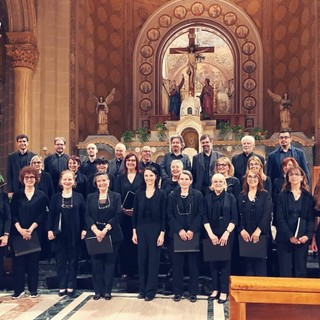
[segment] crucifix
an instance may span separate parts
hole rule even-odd
[[[170,48],[170,54],[187,54],[188,58],[188,64],[187,73],[189,77],[189,92],[193,97],[195,94],[195,73],[197,69],[197,60],[199,56],[200,53],[207,53],[214,52],[214,47],[199,47],[199,46],[195,44],[195,40],[196,36],[195,32],[195,28],[189,28],[189,32],[188,36],[189,40],[189,44],[188,47],[184,48]]]

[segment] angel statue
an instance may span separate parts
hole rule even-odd
[[[98,129],[97,134],[109,134],[108,127],[108,117],[109,109],[108,105],[109,105],[113,102],[115,93],[115,88],[113,88],[110,93],[106,98],[103,98],[103,96],[96,97],[91,92],[91,96],[96,100],[96,112],[98,115]]]
[[[288,92],[284,92],[283,96],[282,97],[279,95],[274,93],[270,90],[268,88],[268,93],[273,100],[275,102],[280,103],[280,130],[286,129],[287,130],[291,130],[290,125],[291,120],[290,115],[290,110],[292,106],[291,100],[289,98]]]

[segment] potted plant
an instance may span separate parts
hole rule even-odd
[[[167,129],[164,123],[160,122],[155,124],[155,128],[157,132],[158,137],[160,141],[165,141],[166,137],[166,131]]]
[[[249,134],[253,136],[255,139],[256,140],[262,140],[266,139],[267,133],[269,133],[265,130],[259,127],[254,127],[256,128],[253,128],[249,130]]]
[[[128,131],[130,130],[123,132],[122,137],[122,138],[125,143],[129,143],[132,142],[135,135],[135,132],[133,131]]]
[[[244,133],[244,127],[241,125],[235,125],[231,128],[232,130],[234,139],[236,140],[240,140],[242,137]]]
[[[224,140],[231,140],[232,138],[232,129],[229,122],[228,121],[224,121],[219,123],[218,128],[220,131],[220,137]]]
[[[138,137],[139,141],[143,143],[148,141],[150,136],[149,130],[147,128],[143,127],[142,127],[136,130],[137,139]]]

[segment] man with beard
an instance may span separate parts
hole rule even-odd
[[[126,148],[124,144],[122,143],[118,143],[115,147],[115,158],[110,160],[109,163],[108,173],[112,174],[115,178],[123,172],[124,168],[124,162],[123,160],[125,156],[126,150]]]
[[[193,157],[192,166],[193,184],[193,188],[198,190],[202,192],[204,196],[209,192],[209,187],[211,184],[211,179],[214,173],[215,163],[216,165],[216,160],[220,157],[225,156],[221,153],[213,150],[212,142],[212,138],[207,134],[205,134],[200,137],[200,141],[202,148],[202,152],[198,153]]]
[[[88,177],[96,172],[96,165],[95,161],[97,157],[98,150],[96,145],[93,143],[89,143],[86,148],[88,156],[88,159],[86,160],[81,164],[80,171],[82,173],[88,178]]]
[[[8,194],[9,198],[12,198],[14,192],[15,192],[22,187],[19,181],[19,173],[22,168],[29,165],[33,156],[36,154],[28,150],[29,139],[27,135],[21,134],[16,137],[16,141],[18,149],[18,151],[9,154],[7,161],[7,182]]]
[[[186,170],[191,171],[191,164],[188,155],[182,153],[182,151],[185,145],[183,137],[181,135],[177,134],[170,137],[171,152],[166,153],[164,156],[162,161],[160,165],[161,166],[162,174],[162,179],[166,179],[170,178],[171,174],[171,162],[174,160],[181,160],[183,164],[184,168],[182,169]]]
[[[236,155],[232,157],[232,163],[234,167],[234,176],[239,179],[240,183],[241,182],[243,177],[246,173],[247,163],[250,157],[255,156],[257,156],[261,161],[263,165],[265,162],[265,158],[253,152],[253,150],[255,146],[255,138],[252,136],[247,135],[249,136],[244,136],[241,140],[243,153]]]
[[[68,155],[64,153],[66,145],[66,139],[63,137],[56,137],[54,140],[54,145],[55,151],[54,153],[47,156],[44,161],[44,171],[48,172],[51,176],[55,191],[58,192],[59,190],[59,185],[60,173],[65,170],[68,169],[68,160],[69,156]]]

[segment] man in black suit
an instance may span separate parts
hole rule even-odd
[[[159,164],[152,161],[151,158],[151,151],[152,153],[150,146],[143,146],[141,150],[141,159],[139,163],[139,167],[140,171],[142,171],[147,167],[153,167],[156,169],[158,176],[158,178],[161,178],[161,168]]]
[[[18,151],[9,154],[7,161],[7,185],[8,195],[10,199],[15,192],[22,187],[19,181],[19,173],[22,168],[29,165],[31,161],[31,158],[36,155],[28,149],[29,139],[27,135],[21,134],[16,137],[16,141],[18,149]]]
[[[54,145],[55,151],[54,153],[47,156],[44,161],[44,171],[48,172],[51,176],[55,191],[58,192],[59,190],[59,185],[60,173],[65,170],[68,169],[68,160],[69,156],[68,155],[64,153],[66,145],[66,139],[63,137],[56,137],[54,140]]]
[[[265,158],[253,152],[253,150],[255,146],[255,138],[252,136],[246,135],[248,136],[244,136],[241,140],[243,153],[236,155],[232,157],[232,162],[235,171],[234,176],[238,178],[241,183],[243,177],[246,173],[247,163],[250,157],[255,156],[256,156],[261,160],[262,164],[265,164]]]
[[[122,143],[118,143],[115,147],[115,158],[110,160],[109,163],[108,173],[112,174],[115,178],[122,173],[123,173],[124,166],[124,162],[123,160],[125,156],[126,150],[126,146]]]
[[[211,184],[211,179],[214,173],[215,166],[217,158],[224,156],[222,153],[213,150],[212,142],[212,138],[207,134],[205,134],[200,137],[200,141],[203,151],[197,154],[193,157],[192,166],[193,184],[193,188],[194,188],[200,191],[205,195],[209,192],[209,187]]]
[[[267,162],[267,174],[270,178],[272,182],[277,178],[281,177],[283,175],[282,168],[282,160],[288,157],[293,157],[297,161],[299,165],[305,173],[309,182],[310,182],[310,173],[305,155],[303,150],[295,147],[291,145],[292,139],[291,132],[288,130],[281,130],[278,136],[279,140],[279,148],[271,152],[268,157]]]
[[[96,165],[95,161],[97,157],[98,150],[96,145],[93,143],[89,143],[86,148],[88,156],[88,159],[82,162],[80,169],[80,172],[84,174],[87,178],[91,175],[95,173],[96,173]]]

